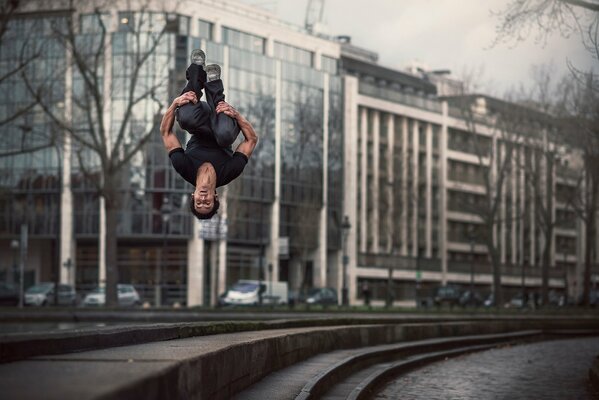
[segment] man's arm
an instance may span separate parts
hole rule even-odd
[[[257,144],[258,138],[253,126],[231,106],[227,103],[223,101],[218,104],[216,108],[217,113],[223,112],[230,117],[236,120],[245,139],[242,143],[239,144],[235,151],[239,152],[247,156],[249,159]]]
[[[162,119],[160,127],[161,136],[166,150],[169,152],[174,149],[183,147],[172,129],[175,121],[175,110],[179,107],[190,102],[197,103],[197,98],[194,92],[187,92],[182,95],[174,99],[173,102],[166,111]]]

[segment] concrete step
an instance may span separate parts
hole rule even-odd
[[[347,396],[360,382],[377,368],[374,364],[379,364],[383,367],[390,361],[413,354],[431,351],[431,349],[440,349],[451,348],[465,344],[480,343],[493,343],[532,337],[540,335],[541,330],[532,330],[512,333],[481,335],[475,335],[446,338],[438,338],[371,346],[355,349],[339,350],[318,355],[268,375],[258,382],[237,394],[235,399],[271,399],[275,400],[294,399],[299,400],[317,398],[325,393],[329,396]],[[332,392],[328,390],[340,382],[345,382],[337,390]]]

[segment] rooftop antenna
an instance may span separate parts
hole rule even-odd
[[[313,33],[317,30],[319,25],[322,25],[324,6],[324,0],[308,0],[305,18],[305,27],[308,32]]]

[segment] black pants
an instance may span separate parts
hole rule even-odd
[[[176,116],[180,127],[191,134],[198,135],[212,135],[220,147],[227,148],[234,142],[240,131],[237,121],[223,113],[216,114],[216,105],[220,102],[225,100],[224,90],[222,80],[218,79],[210,82],[206,82],[206,74],[203,68],[195,64],[191,64],[186,71],[187,84],[182,92],[195,91],[198,100],[197,104],[189,103],[178,108]],[[202,95],[202,89],[204,89],[206,94],[206,101],[199,101]]]

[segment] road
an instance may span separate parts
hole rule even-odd
[[[522,399],[564,399],[589,400],[594,398],[588,380],[588,370],[595,356],[599,355],[599,338],[595,337],[551,341],[504,347],[479,353],[475,353],[432,364],[402,376],[382,389],[375,398],[379,400],[388,399],[425,399],[438,400],[453,399],[470,400],[503,399],[517,400]]]

